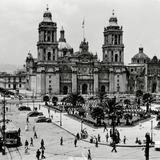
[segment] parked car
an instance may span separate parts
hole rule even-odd
[[[48,118],[44,116],[42,116],[38,117],[35,121],[37,123],[45,122],[49,123],[53,122],[51,120],[51,118]]]
[[[43,116],[43,113],[41,112],[36,111],[32,111],[27,114],[28,117],[32,117]]]
[[[26,106],[20,106],[18,109],[18,110],[23,111],[31,111],[31,108]]]
[[[155,141],[155,143],[154,147],[156,151],[160,151],[160,141]]]

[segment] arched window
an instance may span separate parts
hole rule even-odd
[[[121,59],[122,55],[120,50],[119,55],[120,59],[119,60],[121,63]]]
[[[51,52],[48,52],[48,59],[50,62],[51,58]]]
[[[53,60],[55,60],[55,49],[53,49]]]
[[[115,54],[115,62],[118,62],[118,54]]]
[[[111,51],[111,62],[113,62],[113,51]]]
[[[48,30],[47,37],[47,41],[50,42],[50,32]]]
[[[63,88],[63,93],[65,96],[68,92],[68,88],[69,87],[65,86]]]

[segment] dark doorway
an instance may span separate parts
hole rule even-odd
[[[68,88],[69,87],[65,86],[63,88],[63,93],[65,96],[68,92]]]
[[[155,93],[156,91],[157,83],[155,81],[152,85],[152,93]]]
[[[16,84],[13,84],[13,90],[16,90]]]
[[[87,88],[88,88],[87,84],[83,84],[82,87],[82,94],[87,94]]]
[[[105,86],[103,84],[101,87],[101,92],[103,92],[104,94],[105,90]]]

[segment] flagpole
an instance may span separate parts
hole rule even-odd
[[[83,35],[83,41],[85,38],[85,23],[84,18],[82,23]]]

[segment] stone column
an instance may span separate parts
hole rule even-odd
[[[112,93],[115,91],[114,85],[116,88],[117,86],[115,86],[114,80],[114,75],[112,67],[110,70],[109,79],[109,92]]]
[[[41,86],[41,93],[44,94],[46,93],[46,79],[45,70],[42,70],[41,73],[41,82],[40,80]]]
[[[55,71],[52,77],[53,85],[53,93],[55,94],[59,94],[60,92],[60,81],[59,68],[57,67],[56,66]]]
[[[77,91],[77,75],[75,71],[73,71],[72,74],[72,93],[76,93]]]
[[[147,71],[148,67],[146,63],[145,65],[145,85],[144,92],[148,92],[148,76],[146,75],[148,75]]]
[[[99,89],[98,91],[99,86],[98,88],[99,85],[98,84],[98,68],[94,68],[94,94],[98,93]]]

